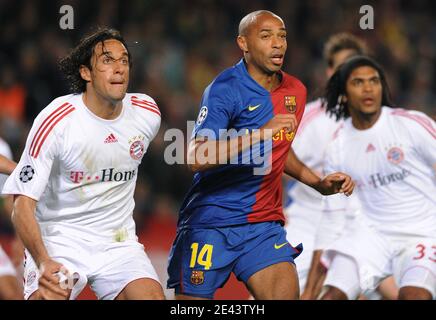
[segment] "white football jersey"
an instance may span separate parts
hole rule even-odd
[[[9,159],[12,160],[12,152],[9,145],[4,140],[0,138],[0,154]],[[2,187],[3,188],[5,182],[8,177],[8,175],[2,174],[0,174],[0,191]]]
[[[370,128],[366,130],[358,130],[351,124],[351,118],[347,119],[335,138],[327,149],[325,168],[325,174],[341,171],[350,175],[356,183],[356,188],[355,192],[360,201],[362,216],[366,217],[376,229],[394,237],[413,236],[423,237],[436,235],[436,130],[434,121],[421,112],[382,107],[381,115],[377,122]],[[337,201],[342,201],[347,198],[343,196],[326,197],[327,206],[336,210],[331,210],[330,214],[335,213],[341,215]]]
[[[114,120],[105,120],[95,115],[86,107],[82,99],[83,94],[73,95],[58,97],[46,107],[37,117],[28,136],[25,149],[18,165],[7,181],[3,189],[3,194],[19,194],[27,196],[37,201],[36,217],[40,225],[43,236],[54,229],[64,233],[72,230],[84,237],[90,236],[119,237],[121,230],[135,234],[135,226],[132,216],[134,205],[133,197],[139,165],[150,143],[156,135],[160,126],[160,111],[152,98],[144,94],[127,94],[123,100],[123,108],[121,114]]]
[[[295,138],[293,142],[292,147],[298,158],[307,166],[322,176],[323,163],[326,149],[328,145],[331,141],[334,134],[338,129],[343,121],[336,122],[334,117],[330,117],[322,106],[322,99],[318,99],[307,104],[305,110],[303,117]],[[294,201],[302,204],[310,208],[316,209],[321,211],[322,207],[322,202],[323,196],[318,192],[306,185],[297,181],[295,185],[289,191],[289,195]]]

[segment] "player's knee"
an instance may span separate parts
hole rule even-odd
[[[23,300],[23,296],[19,291],[15,291],[15,290],[13,291],[8,291],[1,293],[0,294],[0,300]]]
[[[175,296],[175,300],[210,300],[210,299],[202,297],[198,297],[194,296],[180,294],[176,294]]]
[[[326,293],[323,295],[321,299],[324,300],[348,300],[346,294],[339,289],[335,287],[330,286]]]
[[[0,300],[21,300],[23,299],[23,295],[22,290],[20,290],[17,279],[15,276],[11,276],[7,275],[9,276],[0,276]]]
[[[153,300],[164,300],[166,299],[165,295],[161,286],[159,285],[157,289],[152,291],[150,294],[150,299]]]
[[[148,285],[148,286],[150,289],[148,292],[149,298],[147,299],[154,300],[164,300],[166,299],[165,296],[162,286],[157,281],[153,280],[151,280],[151,281]]]
[[[246,283],[247,287],[255,299],[264,300],[295,300],[299,299],[299,283],[295,265],[288,262],[282,262],[267,267],[257,272],[250,277]]]
[[[423,288],[411,287],[404,287],[400,289],[399,294],[399,300],[432,300],[432,295],[430,292]]]
[[[149,294],[148,300],[164,300],[166,299],[164,293],[162,292],[154,292]]]
[[[31,294],[28,299],[29,300],[42,300],[42,297],[39,291],[40,290],[37,290]]]
[[[291,285],[282,285],[276,286],[271,290],[265,290],[262,292],[258,293],[258,295],[257,299],[266,300],[298,300],[299,298],[299,287],[293,284],[289,284]]]

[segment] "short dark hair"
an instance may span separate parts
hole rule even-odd
[[[377,62],[366,56],[356,56],[351,58],[339,67],[329,80],[326,89],[324,104],[328,113],[332,115],[336,116],[336,120],[349,117],[350,115],[347,105],[343,101],[342,96],[346,94],[346,83],[351,73],[357,68],[364,66],[368,66],[374,68],[379,74],[382,86],[382,105],[388,106],[392,106],[389,90],[384,72]]]
[[[92,55],[97,44],[100,43],[104,44],[104,41],[114,39],[120,41],[125,46],[128,53],[129,62],[130,68],[132,65],[131,54],[125,41],[118,30],[110,28],[99,28],[98,30],[91,34],[82,38],[78,45],[65,57],[59,61],[60,70],[62,71],[69,82],[72,93],[83,93],[86,89],[86,81],[80,76],[80,67],[83,65],[92,70],[91,61]]]
[[[323,53],[324,59],[327,63],[329,67],[333,67],[333,59],[334,55],[340,51],[345,50],[354,50],[356,53],[356,55],[368,55],[369,53],[366,43],[357,37],[350,33],[343,32],[341,33],[335,34],[330,37],[325,44]]]

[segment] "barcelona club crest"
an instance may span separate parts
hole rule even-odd
[[[195,285],[200,285],[204,283],[204,271],[193,270],[191,274],[191,283]]]
[[[287,110],[288,108],[289,112],[294,113],[296,112],[297,105],[296,100],[296,96],[285,96],[284,99],[284,103]]]

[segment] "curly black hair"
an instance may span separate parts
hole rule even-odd
[[[62,72],[70,83],[70,88],[72,93],[81,93],[85,91],[87,81],[82,78],[80,74],[80,68],[82,65],[87,67],[92,71],[91,59],[95,46],[99,43],[104,44],[104,41],[114,39],[120,41],[127,49],[130,67],[132,66],[131,54],[125,41],[118,30],[110,28],[99,28],[97,31],[83,38],[80,42],[70,53],[70,54],[63,58],[59,62],[59,67]]]
[[[346,83],[351,73],[357,68],[364,66],[368,66],[374,68],[379,74],[382,86],[382,105],[387,106],[392,106],[389,90],[384,72],[377,62],[366,56],[356,56],[351,58],[339,67],[329,80],[326,88],[325,97],[323,104],[329,114],[336,117],[336,120],[345,119],[350,116],[349,110],[347,105],[343,100],[343,96],[346,96]]]

